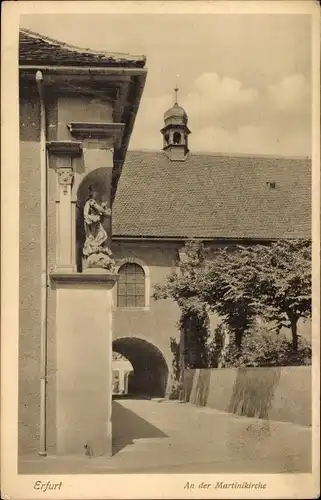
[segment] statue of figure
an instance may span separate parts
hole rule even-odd
[[[112,271],[114,267],[114,261],[111,250],[106,245],[108,237],[107,233],[102,224],[104,218],[111,215],[111,211],[108,207],[106,202],[98,203],[98,192],[93,186],[89,186],[89,196],[84,207],[84,218],[85,234],[86,238],[83,249],[83,255],[85,262],[86,268],[103,268]]]

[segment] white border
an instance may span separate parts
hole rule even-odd
[[[2,350],[1,453],[2,497],[15,499],[54,498],[68,499],[87,498],[232,498],[316,498],[319,493],[319,401],[320,287],[320,75],[320,15],[318,1],[282,1],[275,1],[157,2],[49,2],[7,2],[3,4],[2,17],[2,148],[2,208],[1,212],[2,232],[1,276],[2,280],[2,313],[1,317],[2,337]],[[313,250],[313,421],[314,428],[313,463],[313,474],[260,475],[260,481],[268,483],[267,490],[219,490],[207,490],[187,491],[182,488],[187,480],[212,482],[218,478],[207,474],[197,475],[107,475],[51,476],[46,478],[56,482],[63,481],[64,487],[54,493],[37,493],[33,488],[34,483],[39,477],[17,475],[18,339],[19,323],[19,201],[19,151],[18,120],[18,37],[19,15],[29,13],[156,13],[196,13],[200,14],[269,13],[306,14],[313,15],[314,30],[313,43]],[[247,480],[257,481],[258,475],[225,474],[224,481]]]

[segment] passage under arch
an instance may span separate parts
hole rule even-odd
[[[128,393],[132,395],[150,397],[164,397],[165,395],[168,376],[168,368],[164,357],[160,350],[153,344],[144,340],[134,337],[124,337],[113,341],[113,351],[117,352],[129,360],[133,367],[133,372],[129,375],[128,386]]]

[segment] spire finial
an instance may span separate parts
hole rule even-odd
[[[178,95],[179,89],[177,85],[176,86],[174,89],[175,93],[175,101],[174,105],[175,103],[177,106],[178,102]]]
[[[174,88],[175,96],[175,102],[174,104],[178,105],[178,95],[179,89],[178,84],[179,76],[177,73],[177,78],[176,87]]]

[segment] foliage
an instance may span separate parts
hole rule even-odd
[[[213,259],[207,262],[205,267],[199,278],[198,286],[202,301],[209,305],[210,310],[217,313],[221,318],[223,323],[234,336],[235,345],[240,349],[244,333],[253,325],[257,312],[253,299],[252,292],[252,285],[255,279],[255,271],[250,264],[249,256],[241,246],[237,248],[228,248],[218,249],[214,252]]]
[[[170,385],[170,389],[167,397],[171,400],[178,400],[180,396],[180,394],[182,390],[182,386],[179,380],[177,380],[173,378],[171,381]]]
[[[222,357],[224,342],[226,330],[221,322],[215,329],[213,338],[207,343],[208,355],[208,367],[215,368],[219,367]]]
[[[184,337],[184,364],[186,368],[206,368],[208,365],[208,353],[206,345],[209,334],[209,321],[207,312],[206,312],[205,308],[197,312],[193,311],[185,312],[181,317],[179,324],[182,330]]]
[[[179,269],[173,269],[163,285],[156,286],[153,295],[156,300],[170,297],[176,301],[181,310],[180,327],[185,328],[186,321],[193,316],[202,319],[204,332],[208,327],[208,312],[212,311],[217,313],[222,319],[225,325],[234,333],[236,346],[240,347],[244,332],[252,326],[256,314],[256,310],[251,292],[251,283],[252,277],[249,272],[245,273],[248,255],[243,255],[240,250],[220,249],[215,251],[213,260],[209,260],[202,243],[192,240],[186,243],[185,252],[185,258],[179,265]],[[206,335],[202,334],[205,342]],[[248,266],[248,270],[254,271]]]
[[[171,273],[167,278],[164,285],[155,285],[153,297],[157,300],[162,299],[171,298],[175,300],[180,308],[181,314],[178,324],[179,331],[182,332],[183,339],[183,344],[177,347],[183,349],[182,356],[184,360],[184,367],[196,367],[201,368],[207,366],[207,352],[205,345],[208,335],[209,322],[206,303],[200,299],[199,294],[198,279],[198,275],[205,263],[205,252],[204,247],[201,243],[191,240],[186,243],[185,248],[184,256],[179,264],[178,269],[173,268]],[[173,342],[171,338],[171,346],[173,346]]]
[[[181,390],[180,373],[180,348],[179,343],[174,337],[170,337],[170,348],[173,356],[172,359],[172,364],[171,368],[169,372],[169,379],[167,384],[167,388],[166,392],[169,399],[178,399]]]
[[[180,357],[179,342],[175,339],[176,338],[170,337],[170,348],[173,355],[172,368],[173,375],[174,379],[178,381],[179,379],[179,367]]]
[[[178,269],[173,268],[170,273],[166,278],[164,284],[158,284],[154,286],[153,298],[156,300],[172,298],[179,306],[183,313],[195,312],[197,315],[200,311],[202,315],[204,305],[199,296],[199,291],[198,276],[205,263],[205,252],[203,244],[194,240],[186,241],[185,248],[185,257],[179,262]]]
[[[311,316],[311,242],[301,240],[284,240],[265,245],[241,246],[213,250],[210,259],[202,243],[192,240],[185,244],[185,256],[171,272],[163,284],[155,287],[153,297],[157,299],[172,298],[178,305],[181,311],[179,329],[184,332],[185,366],[206,366],[219,362],[219,330],[216,340],[208,346],[209,328],[208,312],[213,312],[219,315],[222,321],[222,327],[227,328],[232,335],[232,343],[229,348],[230,363],[288,363],[305,363],[309,358],[310,348],[298,337],[297,326],[299,318],[307,318]],[[283,326],[290,327],[292,334],[292,354],[289,353],[290,343],[282,337],[273,338],[267,334],[262,335],[261,343],[257,344],[258,336],[251,333],[255,326],[257,316],[262,316],[265,320],[275,322],[277,334]],[[255,362],[250,353],[257,351],[256,345],[261,345]],[[243,338],[245,343],[242,349]]]
[[[295,352],[298,348],[298,342],[297,325],[299,318],[311,318],[311,242],[303,240],[292,240],[288,241],[277,241],[268,246],[257,246],[245,251],[252,255],[252,265],[256,271],[256,278],[252,285],[252,293],[258,313],[262,315],[267,319],[275,322],[278,330],[284,327],[291,328],[292,336],[292,347]]]
[[[280,366],[303,365],[307,365],[311,364],[311,357],[312,353],[311,346],[304,338],[298,336],[298,348],[296,352],[293,351],[292,344],[285,335],[279,333],[275,330],[271,330],[266,327],[259,327],[249,334],[245,335],[242,343],[241,354],[236,349],[234,344],[230,344],[227,349],[225,361],[225,366],[239,367],[244,366],[252,367],[259,366]]]
[[[284,327],[291,328],[293,350],[297,351],[297,323],[300,318],[307,318],[311,316],[311,241],[299,240],[283,240],[274,242],[268,245],[255,245],[247,247],[238,246],[234,249],[225,248],[216,252],[212,261],[207,263],[202,274],[202,283],[199,283],[201,298],[216,312],[222,317],[225,324],[234,335],[236,348],[241,349],[243,335],[253,327],[257,316],[262,316],[267,320],[275,322],[278,330]]]

